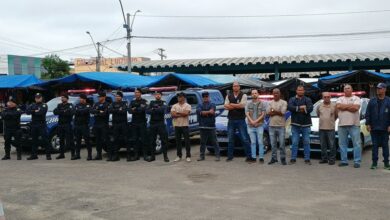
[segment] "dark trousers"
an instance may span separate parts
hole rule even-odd
[[[185,126],[181,127],[174,127],[175,131],[175,135],[177,151],[177,156],[181,158],[182,158],[182,135],[184,138],[185,145],[186,151],[186,157],[191,157],[190,148],[189,132],[189,128],[188,126]]]
[[[82,139],[84,139],[87,147],[88,154],[90,155],[92,152],[92,148],[90,144],[90,135],[89,126],[87,125],[75,125],[74,129],[74,133],[76,142],[76,152],[79,156],[80,152]]]
[[[20,143],[21,133],[20,129],[9,129],[5,128],[4,135],[4,148],[6,156],[10,156],[10,154],[12,138],[14,138],[13,144],[16,148],[18,156],[22,155],[21,154],[21,147]]]
[[[49,144],[47,131],[46,124],[42,124],[34,125],[35,124],[31,125],[32,145],[31,156],[37,156],[37,151],[39,143],[45,148],[46,155],[50,155],[51,153],[51,148]]]
[[[97,155],[100,156],[102,155],[102,150],[104,145],[105,146],[107,142],[107,139],[108,125],[104,124],[96,124],[98,125],[94,125],[93,129],[95,138],[96,138],[96,147]]]
[[[335,143],[335,130],[319,130],[320,143],[321,147],[321,159],[324,160],[335,161],[336,159],[336,155],[337,151]],[[329,148],[329,152],[328,154],[328,150]]]
[[[219,145],[217,141],[216,130],[214,129],[200,129],[200,157],[203,158],[205,157],[205,151],[207,143],[210,143],[214,148],[215,155],[216,157],[220,157],[220,150]]]
[[[59,148],[60,154],[64,154],[66,150],[71,149],[73,152],[74,150],[74,146],[72,129],[72,125],[70,124],[61,124],[63,125],[58,125],[57,131],[60,141],[60,150]]]
[[[116,157],[118,154],[118,152],[121,147],[121,145],[126,147],[127,149],[128,141],[127,143],[128,137],[127,138],[128,130],[128,126],[126,122],[125,123],[113,124],[112,130],[113,129],[114,144],[109,147],[109,152],[111,155],[112,156]]]
[[[156,144],[157,136],[161,137],[160,138],[162,151],[164,156],[167,156],[167,152],[168,136],[164,122],[160,122],[162,123],[155,123],[151,124],[149,129],[150,131],[149,135],[150,133],[151,141],[150,146],[152,154],[150,155],[154,156],[155,154],[156,147],[157,143]]]
[[[377,131],[375,130],[370,132],[371,134],[372,141],[373,145],[372,152],[372,160],[374,164],[377,164],[378,158],[378,148],[381,147],[382,147],[383,161],[385,163],[389,163],[389,148],[388,143],[389,139],[389,135],[387,131]]]
[[[139,157],[141,149],[145,159],[149,152],[150,154],[150,149],[146,140],[147,132],[146,123],[133,123],[132,126],[132,131],[134,143],[134,149],[135,157]],[[128,149],[128,153],[130,153],[131,149]]]

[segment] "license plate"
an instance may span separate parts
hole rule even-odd
[[[315,144],[319,145],[320,144],[320,140],[318,139],[311,139],[310,142],[310,144]]]
[[[220,142],[228,142],[228,138],[226,137],[217,137],[217,141]]]

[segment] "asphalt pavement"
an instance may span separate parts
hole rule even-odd
[[[390,219],[390,171],[384,170],[382,162],[379,170],[370,170],[371,149],[364,151],[362,168],[356,169],[351,166],[342,168],[335,166],[317,164],[319,159],[314,159],[311,166],[305,165],[301,157],[295,165],[283,165],[249,164],[245,162],[243,157],[237,157],[231,162],[225,162],[225,157],[217,163],[212,155],[207,155],[206,161],[199,162],[195,160],[199,154],[199,145],[195,141],[192,145],[192,162],[164,163],[161,155],[157,155],[157,161],[149,163],[144,161],[126,162],[124,153],[120,162],[86,161],[86,149],[82,150],[82,160],[71,161],[69,152],[64,160],[46,161],[43,153],[37,161],[27,161],[24,153],[22,161],[17,161],[15,150],[12,151],[12,161],[0,161],[0,198],[3,203],[6,219],[160,219],[300,219]],[[170,147],[169,156],[173,162],[176,150]],[[270,160],[270,154],[266,154],[266,161]],[[1,141],[0,149],[4,148]],[[0,155],[5,154],[1,150]]]

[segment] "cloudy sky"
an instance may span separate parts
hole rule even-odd
[[[157,59],[156,48],[165,48],[169,59],[281,55],[390,51],[390,0],[384,0],[243,0],[237,1],[215,0],[137,0],[122,0],[125,12],[134,13],[137,9],[141,10],[134,21],[133,36],[205,37],[220,37],[287,36],[294,35],[347,33],[389,31],[384,34],[326,37],[287,38],[279,39],[189,40],[133,39],[132,47],[133,56],[142,56]],[[2,0],[0,10],[0,54],[34,55],[43,56],[51,52],[76,47],[75,49],[57,52],[63,59],[94,57],[96,53],[89,37],[85,32],[90,31],[96,41],[102,41],[124,37],[126,33],[122,27],[123,19],[118,0],[68,0],[64,1],[44,0]],[[103,49],[103,57],[116,57],[126,53],[126,41],[122,39],[104,44],[112,50]],[[307,14],[323,14],[314,16],[295,16]]]

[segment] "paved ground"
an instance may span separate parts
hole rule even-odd
[[[214,162],[212,156],[207,156],[207,161],[195,162],[163,163],[161,154],[157,157],[158,161],[151,163],[140,161],[127,163],[124,159],[117,163],[85,161],[85,150],[83,150],[83,160],[70,162],[68,154],[67,159],[59,161],[46,161],[43,154],[38,161],[25,161],[15,161],[16,156],[14,151],[12,161],[0,161],[0,197],[3,202],[7,219],[160,219],[311,219],[390,219],[390,171],[380,169],[373,171],[369,169],[370,150],[364,152],[364,160],[362,169],[355,169],[351,166],[344,168],[326,165],[319,165],[317,160],[313,160],[313,166],[304,165],[302,159],[294,166],[246,164],[242,157],[238,157],[232,162]],[[194,161],[198,155],[198,147],[196,142],[192,148]],[[175,150],[170,149],[170,159],[174,160]],[[0,155],[4,156],[2,149]]]

